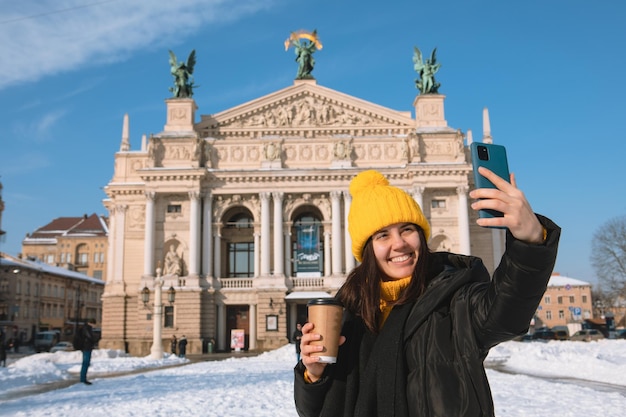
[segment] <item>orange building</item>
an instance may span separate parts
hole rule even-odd
[[[582,324],[584,320],[593,318],[593,307],[591,291],[592,287],[590,283],[553,273],[543,298],[542,302],[538,308],[536,316],[536,326],[546,326],[551,328],[555,326],[565,326],[573,324]]]

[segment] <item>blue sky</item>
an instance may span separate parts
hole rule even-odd
[[[139,149],[142,134],[159,133],[165,123],[165,99],[170,98],[169,48],[183,61],[194,48],[197,54],[195,99],[201,114],[213,114],[291,85],[297,70],[293,50],[285,51],[283,42],[292,30],[317,29],[324,48],[316,53],[315,76],[319,84],[399,111],[409,111],[417,94],[412,59],[414,45],[428,55],[436,46],[438,60],[442,65],[437,76],[449,126],[466,132],[470,128],[476,141],[482,137],[482,108],[489,108],[493,142],[507,146],[510,167],[535,210],[554,219],[564,229],[556,269],[560,274],[596,283],[589,259],[593,234],[608,220],[626,214],[625,178],[626,138],[621,124],[626,116],[626,51],[626,4],[621,1],[553,0],[514,2],[493,0],[393,1],[320,0],[295,2],[288,0],[44,0],[24,2],[0,0],[0,176],[5,204],[2,227],[6,232],[0,250],[14,255],[20,252],[23,236],[57,217],[105,213],[103,188],[112,177],[114,153],[119,150],[124,113],[130,114],[131,149]]]

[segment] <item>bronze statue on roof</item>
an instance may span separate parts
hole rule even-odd
[[[317,36],[316,30],[309,32],[300,30],[296,32],[292,32],[285,42],[285,50],[288,50],[291,45],[295,47],[296,61],[299,65],[296,79],[315,79],[311,73],[314,67],[315,63],[313,55],[316,50],[322,49],[322,45]]]
[[[440,68],[441,64],[436,62],[436,47],[432,52],[431,57],[424,62],[422,58],[422,54],[418,47],[414,47],[414,54],[413,58],[414,66],[414,70],[418,73],[419,78],[415,80],[416,86],[420,91],[421,94],[438,94],[438,89],[441,83],[437,83],[435,79],[435,74]]]
[[[174,79],[174,87],[170,87],[169,90],[173,93],[173,97],[180,98],[191,98],[193,95],[193,88],[195,87],[193,77],[193,73],[196,60],[195,50],[192,50],[186,62],[178,62],[175,54],[170,49],[169,53],[170,57],[169,61],[170,65],[170,71]]]

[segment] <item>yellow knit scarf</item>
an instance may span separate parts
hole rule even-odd
[[[402,293],[408,286],[411,280],[411,276],[397,280],[381,281],[380,286],[380,306],[379,306],[381,313],[379,328],[381,328],[389,315],[393,307],[393,302],[397,301]]]

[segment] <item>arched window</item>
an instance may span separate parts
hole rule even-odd
[[[226,242],[226,251],[227,255],[226,270],[226,277],[233,278],[245,278],[254,276],[254,251],[253,218],[246,212],[241,212],[231,216],[227,221],[223,232],[223,236]]]
[[[310,213],[305,213],[296,218],[293,227],[292,235],[294,238],[292,241],[292,256],[294,268],[293,271],[295,277],[322,277],[324,270],[324,260],[323,229],[321,221],[315,216]]]

